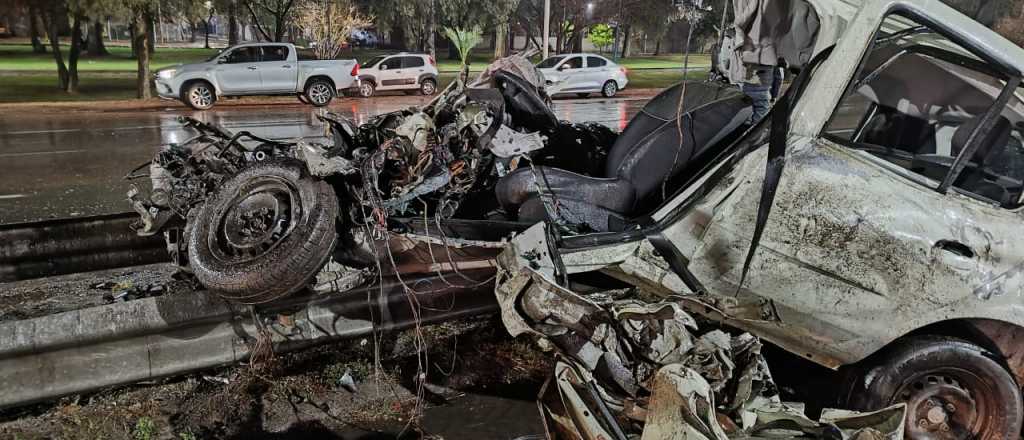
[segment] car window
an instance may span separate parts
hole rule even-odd
[[[401,68],[412,68],[423,67],[425,64],[422,58],[413,56],[409,56],[405,57],[402,57]]]
[[[607,65],[607,61],[603,58],[592,56],[587,56],[587,67],[590,68],[599,67],[603,67]]]
[[[371,68],[381,61],[387,57],[385,56],[376,56],[365,62],[360,65],[360,68],[365,69]]]
[[[574,56],[567,59],[559,68],[564,69],[577,69],[582,68],[582,64],[583,60],[581,56]]]
[[[315,52],[315,50],[306,48],[296,49],[297,61],[315,61],[319,59]]]
[[[553,56],[544,60],[537,64],[537,68],[552,68],[558,64],[565,56]]]
[[[383,60],[378,64],[378,68],[382,70],[384,66],[387,66],[387,69],[392,70],[401,68],[401,57],[391,57]]]
[[[287,46],[279,45],[274,45],[270,46],[265,46],[261,47],[262,54],[261,61],[265,62],[284,61],[288,59],[289,54],[289,50]]]
[[[225,62],[230,64],[255,62],[258,58],[257,53],[258,52],[257,47],[251,46],[247,46],[234,49],[226,56],[226,60]]]
[[[1006,77],[965,48],[925,25],[910,23],[907,17],[890,16],[883,24],[854,81],[827,124],[824,134],[831,139],[868,152],[893,164],[930,179],[932,188],[944,180],[985,113],[995,102],[1006,83]],[[1024,102],[1014,96],[1000,115],[991,131],[981,139],[980,145],[952,185],[962,192],[1005,206],[1015,206],[1020,200],[1024,178],[1024,150],[1021,143],[1024,124]]]

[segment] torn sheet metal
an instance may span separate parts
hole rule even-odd
[[[305,163],[308,170],[313,176],[324,177],[335,175],[349,175],[358,172],[358,167],[352,161],[340,156],[332,156],[328,155],[328,150],[321,145],[303,142],[299,142],[296,147],[296,157]]]
[[[747,333],[732,335],[720,329],[701,330],[696,320],[684,311],[675,297],[651,302],[638,297],[615,299],[599,294],[582,295],[549,280],[545,276],[526,267],[515,273],[500,272],[496,291],[504,323],[512,335],[532,335],[544,350],[554,350],[559,358],[553,376],[542,392],[541,408],[551,435],[584,439],[624,439],[639,435],[648,440],[673,439],[724,440],[734,438],[813,438],[835,440],[876,438],[902,440],[903,406],[891,408],[880,417],[851,413],[830,413],[835,417],[818,422],[806,418],[797,406],[783,404],[763,356],[759,339]],[[848,419],[859,420],[841,426]]]

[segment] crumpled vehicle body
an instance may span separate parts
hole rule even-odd
[[[494,265],[467,261],[493,258],[495,243],[523,226],[503,216],[493,194],[496,181],[520,167],[559,166],[585,175],[600,166],[617,133],[600,124],[574,124],[557,120],[543,91],[543,79],[530,62],[518,55],[496,61],[469,84],[456,81],[425,106],[379,115],[358,126],[341,115],[328,113],[317,116],[325,124],[326,138],[283,140],[264,139],[245,132],[233,133],[187,117],[180,121],[198,132],[197,136],[183,143],[164,146],[148,166],[151,190],[133,189],[129,196],[140,217],[139,234],[164,233],[177,263],[194,273],[205,286],[233,300],[255,304],[307,287],[319,270],[330,261],[354,271],[385,272],[453,270]],[[145,177],[144,166],[128,177]],[[337,273],[326,278],[347,278]]]
[[[731,335],[719,329],[704,329],[671,298],[655,302],[643,301],[627,292],[579,294],[562,287],[531,270],[525,268],[517,273],[500,272],[497,293],[505,325],[513,335],[527,334],[535,338],[541,346],[556,352],[557,360],[551,377],[542,389],[539,402],[550,438],[667,440],[672,439],[711,440],[750,438],[886,439],[899,440],[904,436],[905,405],[899,404],[871,413],[825,410],[820,421],[809,420],[798,407],[782,402],[761,351],[761,342],[749,333]]]

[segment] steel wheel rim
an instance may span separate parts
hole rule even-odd
[[[617,86],[613,83],[609,82],[609,83],[605,85],[605,95],[611,97],[609,96],[614,96],[617,90]]]
[[[422,90],[425,95],[431,95],[434,93],[435,89],[433,83],[429,81],[425,81],[422,86]]]
[[[197,107],[207,107],[212,104],[212,93],[206,86],[198,86],[193,88],[190,94],[190,102]]]
[[[321,83],[317,83],[310,87],[310,100],[317,104],[323,104],[329,101],[330,96],[330,92],[329,87],[325,84]]]
[[[372,93],[372,89],[370,85],[368,84],[362,84],[360,87],[360,92],[363,97],[369,97]]]
[[[297,189],[287,181],[273,176],[260,176],[251,179],[239,187],[230,200],[215,217],[207,238],[212,255],[219,260],[229,264],[245,263],[266,255],[287,238],[294,228],[302,212],[302,204],[300,195]]]
[[[985,428],[986,422],[990,417],[990,412],[998,409],[984,398],[984,394],[993,392],[986,389],[984,380],[971,372],[956,368],[946,368],[922,373],[908,379],[899,387],[891,403],[907,403],[907,438],[915,440],[953,440],[972,439]]]

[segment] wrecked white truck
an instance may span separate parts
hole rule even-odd
[[[1020,90],[1024,50],[939,2],[923,0],[874,0],[865,2],[855,14],[845,14],[843,2],[812,2],[823,17],[815,54],[765,120],[701,163],[700,170],[685,176],[666,201],[649,211],[596,210],[599,198],[579,200],[578,188],[593,181],[587,177],[537,195],[557,207],[551,219],[518,236],[499,259],[498,291],[506,324],[524,321],[535,328],[560,315],[536,313],[538,298],[564,298],[565,291],[599,295],[587,280],[596,272],[618,279],[652,297],[676,302],[692,313],[748,331],[827,367],[849,366],[853,377],[843,403],[854,409],[874,410],[905,402],[908,439],[1018,439],[1021,430],[1024,359],[1021,354],[1024,258],[1015,239],[1024,226],[1021,209],[1024,186],[1024,90]],[[566,227],[582,214],[604,229],[599,233],[578,233]],[[596,372],[610,364],[586,363],[595,355],[559,348]],[[700,122],[699,115],[680,115],[683,131]],[[842,35],[832,44],[824,37]]]

